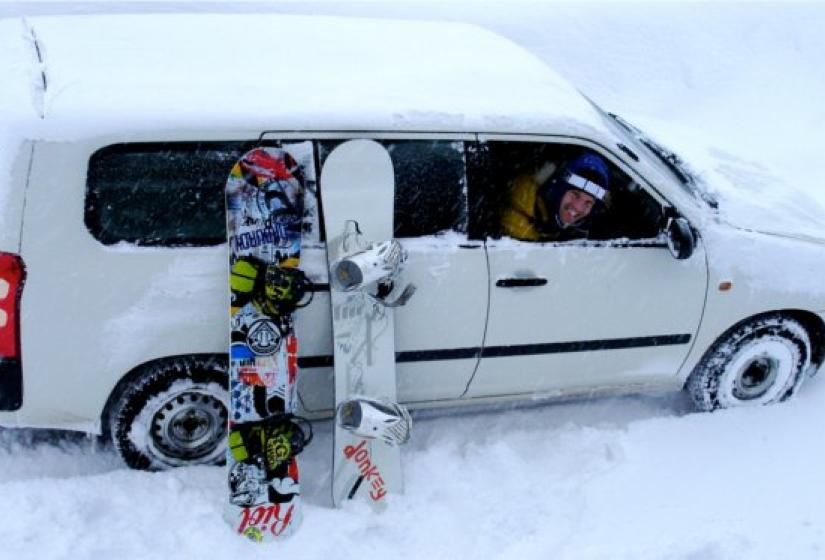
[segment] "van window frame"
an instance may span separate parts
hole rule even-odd
[[[655,203],[661,207],[661,214],[663,218],[677,214],[676,208],[649,180],[630,165],[615,151],[602,144],[591,139],[575,136],[547,134],[487,133],[481,133],[477,135],[478,142],[474,179],[470,181],[471,204],[475,206],[478,215],[470,227],[475,237],[491,240],[496,240],[503,236],[491,224],[490,220],[497,216],[499,209],[493,205],[497,202],[488,195],[498,187],[491,183],[489,165],[491,165],[490,144],[500,142],[535,144],[560,144],[588,149],[599,154],[620,172],[630,179]],[[539,243],[555,245],[600,245],[618,247],[642,246],[647,247],[665,247],[664,241],[658,236],[653,238],[630,238],[593,240],[585,238],[567,241],[538,242],[534,241],[517,241],[521,243]]]

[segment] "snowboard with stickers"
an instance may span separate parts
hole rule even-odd
[[[229,496],[223,515],[236,532],[254,541],[263,542],[286,537],[293,533],[301,522],[300,476],[296,457],[311,440],[312,432],[310,423],[296,416],[297,340],[294,329],[294,311],[307,302],[308,282],[300,267],[304,187],[301,169],[289,152],[280,147],[260,147],[245,153],[232,168],[226,186],[227,232],[229,245],[230,325],[229,393],[230,397],[229,428],[227,457]]]

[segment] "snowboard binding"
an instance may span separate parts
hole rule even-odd
[[[342,402],[336,412],[336,420],[339,426],[360,437],[371,439],[378,439],[392,446],[396,446],[406,443],[410,437],[412,422],[409,412],[405,407],[397,403],[364,398],[360,398]]]
[[[267,263],[255,257],[246,256],[239,258],[231,267],[231,278],[232,307],[241,307],[251,301],[261,312],[271,316],[288,316],[296,309],[304,307],[311,303],[314,292],[311,282],[302,270],[292,267],[287,267],[272,263]]]
[[[362,289],[365,293],[384,306],[393,307],[403,306],[412,296],[417,288],[410,282],[402,289],[398,290],[395,281],[400,274],[407,259],[407,253],[396,239],[391,239],[378,243],[369,244],[365,242],[356,220],[346,221],[343,244],[346,255],[331,265],[331,281],[335,290],[347,292]]]
[[[230,427],[229,448],[236,462],[262,466],[266,472],[273,472],[303,451],[313,438],[312,425],[304,418],[290,414],[281,414],[258,421],[235,424]]]
[[[297,268],[286,268],[271,264],[266,267],[264,278],[264,296],[261,301],[262,309],[265,313],[271,314],[284,315],[290,314],[296,309],[304,307],[311,303],[314,292],[310,289],[311,283],[303,271]]]

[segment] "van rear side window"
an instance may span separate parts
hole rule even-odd
[[[463,141],[441,140],[380,140],[381,144],[387,149],[393,163],[395,179],[394,218],[394,237],[407,238],[432,235],[449,230],[463,233],[467,232],[467,191],[465,145]],[[319,142],[320,163],[322,167],[326,158],[342,140]]]
[[[124,242],[145,246],[204,246],[217,245],[225,242],[224,186],[229,172],[236,160],[247,150],[253,146],[254,142],[177,142],[173,143],[140,143],[111,145],[95,152],[90,159],[87,181],[85,212],[86,225],[95,238],[106,245]]]

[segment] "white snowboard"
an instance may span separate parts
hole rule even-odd
[[[384,147],[372,140],[352,140],[339,145],[327,157],[321,173],[321,192],[325,224],[328,263],[332,266],[341,259],[363,250],[368,242],[380,242],[393,238],[394,171],[390,156]],[[330,279],[334,337],[334,353],[336,409],[353,398],[387,402],[396,402],[395,342],[393,309],[376,301],[362,290],[344,291],[336,287],[331,270]],[[337,508],[349,499],[364,499],[378,510],[384,507],[387,495],[402,493],[403,484],[400,449],[380,439],[360,437],[344,429],[336,421],[334,434],[333,476],[332,485],[333,503]]]

